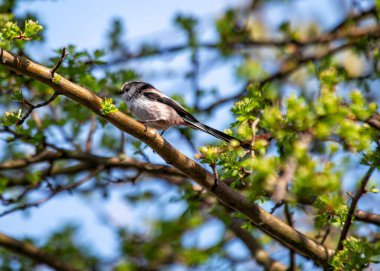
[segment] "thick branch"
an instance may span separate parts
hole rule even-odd
[[[276,182],[276,186],[272,195],[272,197],[275,201],[277,203],[283,201],[286,195],[287,191],[287,187],[293,178],[296,172],[298,161],[297,163],[297,159],[294,155],[290,157],[289,158],[287,163],[284,167],[282,171],[282,174],[277,178]],[[309,145],[312,140],[312,135],[309,133],[305,133],[300,136],[299,143],[303,148],[307,149]]]
[[[60,168],[53,167],[50,172],[49,176],[68,174],[75,174],[86,171],[92,170],[98,166],[104,165],[105,169],[119,168],[130,169],[135,169],[148,175],[157,177],[168,178],[172,177],[177,178],[186,178],[187,176],[177,169],[171,166],[150,163],[144,162],[127,157],[105,157],[83,152],[66,150],[60,151],[45,150],[34,156],[13,160],[6,161],[0,164],[0,171],[17,169],[27,167],[25,166],[64,159],[75,160],[81,161],[78,164],[66,167]],[[361,210],[357,210],[355,217],[355,220],[380,226],[380,215]],[[30,182],[23,179],[18,179],[12,178],[10,185],[30,185]],[[224,181],[228,184],[231,183]]]
[[[42,251],[38,248],[31,244],[24,242],[18,240],[8,236],[0,233],[0,246],[4,247],[16,253],[30,258],[39,263],[45,264],[57,270],[64,271],[79,271],[79,270],[56,258],[52,255]]]
[[[242,242],[246,245],[254,259],[267,270],[280,271],[284,271],[288,269],[281,263],[274,260],[268,254],[263,248],[258,240],[247,231],[242,228],[243,224],[240,220],[236,219],[232,219],[228,226],[234,233],[238,238],[242,240]]]
[[[373,224],[379,226],[380,226],[380,215],[378,214],[367,212],[361,210],[357,210],[355,217],[356,220],[359,221]]]
[[[182,154],[160,136],[158,135],[156,130],[149,128],[120,112],[111,113],[105,116],[101,116],[101,100],[98,96],[86,89],[69,81],[63,77],[59,82],[53,82],[50,80],[51,76],[49,69],[22,57],[14,55],[5,50],[1,49],[0,54],[0,62],[6,67],[17,72],[31,77],[48,85],[61,94],[88,108],[120,129],[139,139],[147,144],[168,163],[171,164],[205,188],[210,190],[214,183],[214,176],[199,164]],[[300,232],[294,229],[281,220],[267,212],[256,204],[250,202],[240,194],[221,181],[212,194],[229,207],[247,216],[255,226],[286,246],[309,258],[313,259],[317,264],[324,266],[328,266],[328,261],[333,252]]]
[[[288,162],[285,166],[283,170],[281,175],[277,178],[276,185],[276,186],[272,195],[272,197],[276,203],[279,203],[283,201],[286,195],[287,191],[288,184],[290,183],[293,178],[297,168],[297,161],[295,157],[290,157]]]
[[[56,151],[46,150],[43,151],[34,156],[21,159],[12,160],[6,161],[0,164],[0,171],[5,170],[9,170],[23,168],[29,165],[34,164],[65,159],[82,161],[84,163],[67,168],[53,168],[49,175],[68,174],[76,173],[80,171],[90,170],[101,165],[107,169],[114,168],[123,168],[127,169],[130,168],[138,170],[145,173],[157,176],[157,175],[179,177],[185,177],[187,176],[177,169],[173,167],[165,165],[154,164],[140,161],[132,158],[119,156],[115,157],[106,157],[78,151],[72,151],[61,149]]]

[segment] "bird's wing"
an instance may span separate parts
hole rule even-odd
[[[201,130],[220,139],[227,141],[225,142],[230,142],[231,140],[235,140],[239,142],[243,148],[248,149],[246,150],[250,150],[253,148],[248,144],[244,143],[238,139],[215,129],[199,122],[195,117],[188,112],[177,102],[155,89],[147,90],[142,93],[147,98],[154,101],[160,102],[169,106],[175,110],[179,116],[181,116],[187,125],[195,129]]]
[[[169,106],[173,108],[183,119],[188,120],[194,122],[199,122],[193,115],[186,111],[186,109],[184,108],[177,102],[163,94],[159,92],[155,91],[148,91],[150,90],[142,92],[144,93],[142,94],[149,99],[160,102]]]

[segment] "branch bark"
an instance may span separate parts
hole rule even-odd
[[[372,127],[377,129],[380,130],[380,115],[378,114],[376,114],[370,117],[366,120],[364,121]]]
[[[22,57],[14,55],[4,49],[0,49],[0,63],[4,66],[18,73],[26,75],[44,83],[51,87],[60,94],[64,95],[78,103],[85,106],[117,127],[147,144],[160,156],[168,163],[171,164],[205,188],[209,190],[214,186],[214,176],[199,164],[184,155],[167,142],[153,129],[147,128],[142,124],[122,113],[118,111],[102,117],[101,110],[101,98],[88,90],[67,80],[62,76],[59,82],[52,82],[50,69]],[[309,237],[294,229],[278,218],[267,212],[258,205],[248,201],[247,199],[224,183],[220,182],[216,188],[211,193],[215,196],[222,202],[231,208],[247,216],[254,225],[267,234],[287,247],[293,249],[308,258],[312,259],[319,265],[326,267],[328,266],[328,262],[333,253],[333,251],[319,244]]]
[[[361,210],[357,210],[355,217],[356,220],[359,221],[373,224],[379,226],[380,226],[380,215],[378,214],[367,212]]]
[[[348,234],[349,229],[352,223],[353,217],[354,219],[356,207],[362,195],[366,193],[366,186],[371,176],[375,169],[375,167],[371,166],[368,170],[366,174],[362,179],[360,183],[360,186],[356,192],[353,198],[348,211],[346,220],[343,227],[338,243],[336,251],[339,251],[343,249],[343,242],[346,238]]]
[[[242,228],[243,224],[240,220],[236,219],[232,219],[228,226],[239,239],[246,245],[250,252],[253,258],[268,271],[283,271],[287,270],[286,266],[279,262],[272,259],[268,254],[263,248],[259,242],[254,236],[247,231]]]
[[[52,255],[44,252],[35,246],[31,244],[17,240],[4,234],[0,233],[0,246],[8,249],[17,254],[28,257],[34,260],[39,263],[43,263],[57,270],[62,271],[79,271],[79,270],[56,258]]]
[[[73,151],[62,149],[56,150],[58,151],[45,150],[37,154],[37,155],[20,159],[6,161],[0,164],[0,171],[5,170],[10,170],[22,168],[31,164],[60,160],[64,159],[77,160],[83,162],[82,167],[76,168],[80,165],[75,165],[75,171],[71,172],[70,170],[68,173],[65,169],[53,168],[50,175],[73,173],[80,171],[89,170],[101,165],[103,165],[106,169],[111,168],[134,168],[140,171],[155,175],[159,174],[177,177],[187,177],[182,172],[173,167],[168,166],[143,162],[127,157],[106,157],[78,151]]]

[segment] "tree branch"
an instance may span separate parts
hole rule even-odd
[[[356,220],[359,221],[373,224],[379,226],[380,226],[380,216],[379,214],[369,213],[371,212],[366,212],[361,210],[357,210],[355,217]]]
[[[372,127],[377,129],[380,130],[380,115],[378,114],[376,114],[370,117],[366,120],[364,121]]]
[[[263,248],[258,240],[251,234],[247,231],[242,228],[243,224],[240,220],[236,219],[232,219],[228,226],[239,239],[246,245],[250,252],[253,258],[268,271],[272,270],[279,271],[283,271],[287,270],[286,266],[279,262],[272,259],[268,254]]]
[[[184,155],[167,142],[153,129],[147,128],[142,124],[122,113],[118,111],[102,117],[101,110],[102,110],[101,99],[97,95],[82,87],[71,82],[63,77],[57,82],[50,81],[51,75],[49,69],[20,56],[16,56],[3,49],[0,49],[0,63],[4,66],[19,73],[29,76],[48,85],[61,94],[88,108],[117,127],[142,141],[148,145],[160,156],[168,163],[171,164],[205,188],[210,190],[214,183],[214,176],[199,164]],[[325,267],[329,266],[328,262],[333,252],[302,233],[294,229],[278,218],[270,214],[256,204],[249,201],[236,191],[232,189],[221,181],[212,194],[229,207],[247,216],[254,225],[287,247],[292,249],[305,256],[312,259],[318,264]]]
[[[56,92],[54,92],[54,93],[48,100],[36,105],[34,105],[29,102],[25,100],[22,102],[29,106],[29,108],[28,110],[20,120],[18,120],[16,124],[18,125],[22,125],[23,123],[29,116],[33,111],[34,109],[45,106],[49,104],[57,98],[59,94]]]
[[[344,50],[353,46],[354,42],[349,42],[334,48],[330,48],[319,53],[315,55],[303,56],[297,58],[293,57],[286,61],[282,64],[278,71],[256,82],[249,82],[245,85],[241,91],[228,97],[223,98],[216,101],[205,107],[200,109],[199,111],[208,112],[228,102],[234,101],[244,96],[247,88],[250,83],[255,84],[260,87],[261,87],[270,82],[277,80],[283,79],[304,66],[308,63],[312,62],[319,61],[334,54]]]
[[[288,271],[295,271],[297,268],[296,262],[296,258],[295,251],[291,249],[289,251],[290,264],[289,265]],[[284,212],[286,219],[286,220],[289,225],[289,226],[294,227],[293,222],[292,214],[287,203],[285,203],[284,208]]]
[[[292,38],[288,39],[274,39],[252,40],[232,42],[226,44],[226,46],[236,50],[249,47],[283,47],[291,45],[302,47],[327,44],[338,40],[359,38],[367,36],[379,36],[380,27],[376,25],[361,28],[353,27],[346,29],[341,29],[346,25],[347,21],[346,20],[328,33],[324,33],[314,37],[303,39],[296,39]],[[101,65],[107,67],[123,63],[129,60],[175,53],[185,50],[190,50],[188,44],[182,44],[180,45],[175,45],[162,48],[154,48],[147,51],[144,47],[141,51],[133,52],[135,53],[125,50],[114,59],[112,59],[103,65]],[[207,49],[218,49],[220,45],[214,42],[206,42],[197,44],[198,48]],[[350,18],[356,21],[374,13],[374,8],[360,15]]]
[[[49,187],[51,190],[50,194],[45,197],[40,199],[36,201],[24,203],[15,207],[9,209],[1,213],[0,212],[0,217],[2,217],[14,212],[27,209],[33,207],[37,207],[44,203],[48,201],[58,194],[63,191],[70,191],[78,187],[84,183],[90,180],[94,177],[103,169],[104,169],[104,166],[100,166],[97,168],[87,176],[80,180],[74,183],[71,183],[67,185],[63,186],[58,186],[57,188]]]
[[[67,56],[66,49],[67,48],[63,48],[62,51],[61,55],[58,61],[50,71],[51,73],[51,77],[54,78],[55,72],[58,70],[66,56]]]
[[[63,262],[54,256],[42,251],[34,245],[24,242],[18,240],[1,233],[0,234],[0,246],[10,250],[11,251],[20,255],[28,257],[39,263],[45,264],[56,270],[63,271],[79,271],[79,270],[70,265],[65,262]]]
[[[276,203],[279,203],[284,200],[285,196],[286,196],[287,190],[288,185],[293,178],[297,168],[298,163],[297,159],[293,154],[288,160],[282,171],[282,174],[277,178],[276,182],[276,186],[272,195],[272,197]],[[312,135],[309,133],[305,133],[301,134],[299,139],[299,143],[303,148],[307,149],[309,145],[312,140]]]
[[[370,167],[366,174],[362,179],[360,183],[360,186],[352,199],[343,228],[339,239],[336,251],[337,252],[343,249],[343,242],[346,238],[348,234],[349,229],[352,223],[353,218],[355,214],[356,207],[362,195],[366,193],[366,186],[371,176],[375,169],[375,167],[371,166],[373,167]]]
[[[33,164],[55,161],[64,159],[80,161],[84,163],[66,168],[52,168],[50,175],[65,174],[72,174],[81,171],[90,170],[98,166],[103,165],[105,169],[118,168],[133,168],[151,175],[157,175],[177,177],[185,178],[186,176],[182,172],[175,168],[170,166],[143,162],[132,158],[119,156],[115,157],[108,157],[100,156],[89,153],[77,151],[73,151],[62,149],[58,149],[57,151],[45,150],[34,156],[20,159],[6,161],[0,164],[0,171],[18,169]]]
[[[335,32],[337,31],[346,25],[352,23],[352,22],[356,23],[366,18],[371,15],[376,18],[377,16],[377,11],[375,7],[374,7],[355,15],[350,15],[345,18],[333,28],[329,31],[331,32]]]

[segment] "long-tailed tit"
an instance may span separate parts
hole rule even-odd
[[[177,102],[164,94],[150,84],[144,82],[132,81],[124,84],[119,93],[125,101],[133,115],[135,116],[143,123],[147,126],[160,130],[165,130],[173,126],[184,126],[203,131],[215,137],[223,140],[227,142],[234,140],[238,141],[243,148],[247,149],[251,149],[250,145],[242,142],[236,138],[208,126],[200,122]]]

